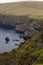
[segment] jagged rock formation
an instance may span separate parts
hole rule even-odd
[[[27,16],[15,16],[5,15],[1,15],[0,13],[0,28],[2,26],[6,28],[13,28],[18,32],[23,33],[22,37],[25,39],[31,38],[32,36],[41,31],[40,26],[40,24],[41,20],[31,18]]]

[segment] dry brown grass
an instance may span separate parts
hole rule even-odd
[[[36,17],[37,16],[43,16],[43,2],[21,2],[17,3],[12,3],[0,4],[0,14],[13,15],[28,15]]]

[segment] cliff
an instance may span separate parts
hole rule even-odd
[[[4,15],[0,14],[0,27],[8,28],[12,28],[17,32],[22,33],[22,36],[19,36],[25,38],[23,39],[28,39],[32,37],[36,34],[41,31],[41,27],[40,24],[42,21],[43,20],[39,19],[32,18],[28,16],[16,16],[8,15]]]

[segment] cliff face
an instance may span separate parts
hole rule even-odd
[[[1,15],[0,13],[0,25],[8,25],[15,26],[19,24],[22,24],[29,21],[29,18],[26,16],[18,16],[6,15]]]
[[[23,35],[19,37],[23,37],[25,39],[31,38],[33,36],[37,33],[41,31],[41,27],[40,24],[42,20],[34,19],[27,16],[15,16],[5,15],[1,15],[0,13],[0,28],[2,26],[6,28],[6,27],[10,28],[14,28],[17,32],[22,33],[23,33]]]
[[[31,18],[27,16],[15,16],[5,15],[1,15],[0,13],[0,28],[2,26],[6,28],[6,27],[10,28],[14,28],[17,32],[22,33],[24,34],[20,37],[23,37],[25,39],[31,38],[33,36],[37,33],[41,31],[41,25],[40,27],[41,20]]]

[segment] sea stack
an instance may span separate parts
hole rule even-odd
[[[5,38],[6,44],[9,42],[9,38],[7,37]]]

